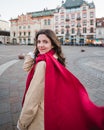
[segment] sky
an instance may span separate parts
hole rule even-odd
[[[45,8],[51,9],[55,9],[56,7],[61,5],[62,0],[0,0],[0,19],[8,21],[12,18],[17,18],[19,14],[20,16],[22,13],[25,14],[29,12],[33,12],[43,10]],[[96,16],[97,18],[104,17],[104,12],[103,8],[104,8],[103,2],[104,0],[86,0],[87,2],[91,2],[93,1],[95,3],[96,11]]]

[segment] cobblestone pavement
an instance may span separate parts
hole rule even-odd
[[[104,105],[104,48],[98,47],[93,47],[73,46],[62,46],[63,51],[65,55],[67,62],[67,66],[70,71],[79,78],[79,80],[83,83],[87,90],[91,99],[95,104],[100,105]],[[19,61],[14,63],[9,66],[1,73],[0,78],[0,130],[17,130],[16,125],[21,109],[21,102],[25,86],[25,82],[27,73],[23,71],[22,67],[23,63],[24,60],[19,60]],[[7,45],[9,46],[4,45],[0,45],[0,72],[2,71],[1,69],[4,64],[14,60],[18,60],[18,56],[18,55],[22,53],[26,54],[28,52],[33,50],[33,46],[25,46],[23,45],[19,46],[15,46]],[[80,51],[82,50],[86,50],[84,52]]]

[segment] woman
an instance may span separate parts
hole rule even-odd
[[[17,127],[21,130],[104,130],[104,107],[99,107],[95,105],[91,102],[85,89],[78,79],[70,72],[65,68],[65,58],[64,58],[62,53],[60,44],[56,36],[53,31],[52,31],[48,29],[44,30],[41,30],[37,33],[36,38],[36,45],[34,62],[33,64],[33,60],[29,60],[32,61],[29,65],[29,67],[26,67],[26,61],[25,64],[25,70],[27,69],[29,72],[26,85],[26,89],[23,101],[23,107],[19,118]],[[30,62],[27,61],[27,63],[30,63]]]

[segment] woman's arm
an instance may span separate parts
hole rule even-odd
[[[35,73],[31,82],[25,98],[25,100],[20,116],[18,123],[18,127],[22,130],[27,130],[28,127],[31,123],[33,119],[34,119],[38,109],[39,105],[41,101],[42,95],[44,94],[44,90],[45,74],[45,68],[46,64],[45,61],[40,61],[36,66],[36,68]]]

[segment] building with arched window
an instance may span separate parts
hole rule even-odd
[[[35,35],[38,30],[48,28],[54,30],[57,36],[60,40],[62,43],[67,40],[68,41],[73,44],[86,44],[87,41],[92,40],[95,38],[96,30],[95,8],[95,6],[93,2],[89,3],[84,0],[66,0],[64,4],[64,1],[62,1],[62,3],[61,7],[58,7],[54,9],[45,9],[41,11],[34,12],[30,12],[24,15],[25,14],[23,14],[19,16],[15,19],[11,19],[10,21],[11,25],[10,33],[11,37],[11,42],[15,43],[24,44],[34,44],[35,42]]]

